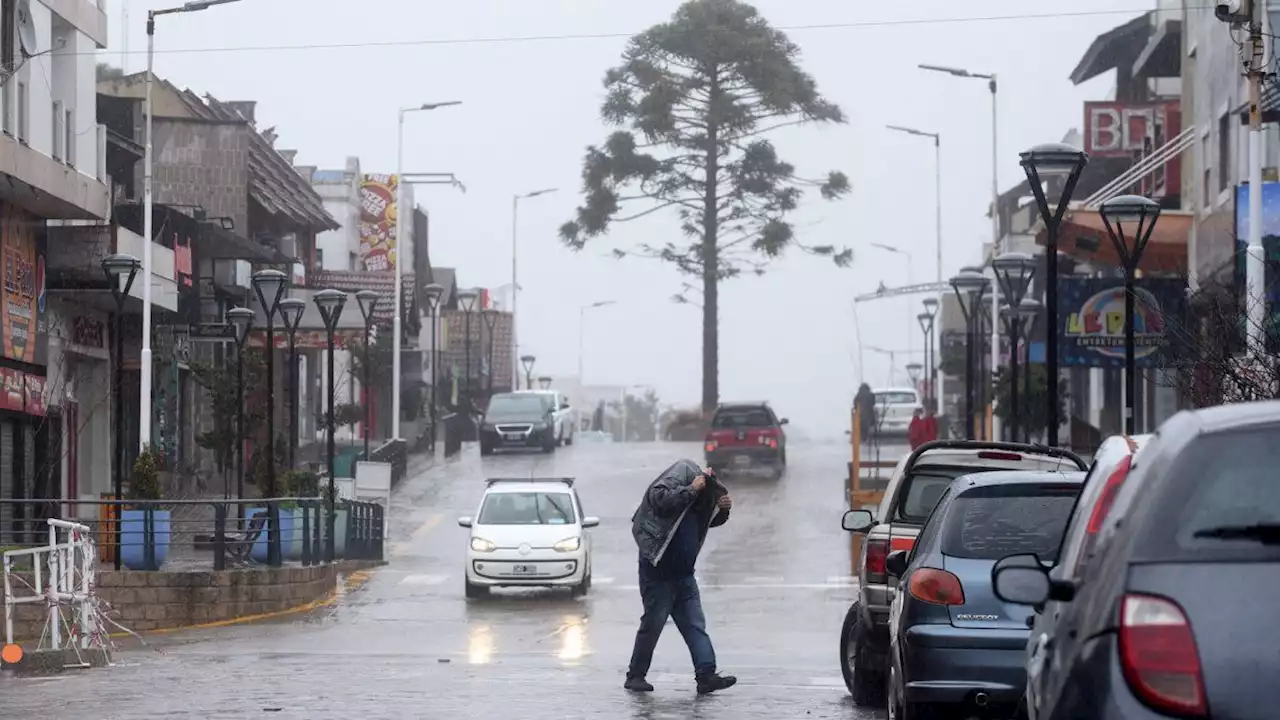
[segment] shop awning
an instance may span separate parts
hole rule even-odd
[[[1138,267],[1145,273],[1186,273],[1188,266],[1188,240],[1193,221],[1193,214],[1189,212],[1166,210],[1160,215]],[[1081,209],[1068,212],[1059,234],[1059,251],[1082,262],[1119,267],[1121,263],[1099,212]],[[1041,221],[1034,229],[1037,245],[1045,246],[1047,237],[1044,225]]]

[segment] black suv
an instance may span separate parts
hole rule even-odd
[[[557,445],[554,415],[551,407],[538,394],[500,393],[492,397],[481,423],[479,437],[481,455],[490,455],[495,449],[510,448],[538,448],[548,453],[554,451]]]
[[[773,478],[781,477],[786,465],[786,436],[781,427],[789,422],[786,418],[779,419],[766,402],[750,403],[726,403],[719,406],[713,416],[704,441],[706,464],[719,472],[729,472],[767,466]]]

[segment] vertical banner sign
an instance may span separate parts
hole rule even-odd
[[[39,335],[44,305],[43,259],[40,255],[38,238],[39,226],[36,218],[7,203],[0,207],[0,263],[3,267],[4,291],[0,301],[0,352],[5,358],[26,363],[39,363]]]
[[[1059,285],[1061,335],[1060,362],[1065,365],[1111,368],[1124,367],[1125,291],[1122,279],[1060,278]],[[1160,367],[1169,353],[1174,352],[1184,339],[1179,327],[1185,316],[1185,278],[1143,278],[1136,281],[1134,306],[1135,358],[1137,367]]]
[[[390,272],[394,270],[396,259],[396,231],[398,211],[397,203],[399,179],[397,175],[370,174],[362,176],[360,187],[360,215],[359,230],[360,240],[359,259],[361,269],[366,272]]]

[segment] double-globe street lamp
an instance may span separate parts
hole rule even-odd
[[[977,338],[977,328],[981,311],[979,304],[984,292],[991,282],[976,268],[969,267],[964,269],[950,281],[966,323],[965,402],[965,418],[966,438],[975,439],[976,387],[976,366],[979,353]]]
[[[114,342],[113,417],[114,428],[113,489],[116,502],[123,500],[124,454],[124,421],[122,395],[123,373],[123,310],[124,300],[128,295],[141,265],[138,258],[125,254],[112,254],[102,260],[101,265],[115,301],[116,309],[113,325]],[[114,569],[118,571],[122,566],[122,521],[115,522],[114,553]],[[123,505],[116,505],[117,518],[122,517],[121,512]]]
[[[265,329],[265,344],[267,383],[267,441],[265,449],[267,456],[267,486],[264,490],[272,497],[279,494],[276,481],[276,432],[275,428],[274,363],[275,348],[274,339],[274,325],[275,315],[289,283],[289,276],[280,270],[268,269],[255,272],[252,277],[252,284],[266,316]],[[273,567],[281,565],[280,548],[279,508],[275,503],[268,503],[268,564]]]
[[[326,397],[327,469],[329,484],[327,495],[327,513],[325,553],[325,561],[332,563],[335,557],[336,499],[335,462],[335,428],[336,424],[335,401],[335,332],[348,296],[339,290],[325,289],[316,293],[313,300],[319,312],[326,331],[327,345]]]
[[[299,376],[297,349],[297,334],[306,306],[305,301],[297,298],[285,298],[280,301],[278,308],[288,334],[289,372],[288,386],[289,390],[289,418],[288,425],[290,437],[288,443],[288,466],[290,470],[294,469],[299,435],[299,394],[298,390]]]
[[[233,339],[236,349],[236,364],[237,412],[235,438],[235,448],[237,487],[237,500],[242,500],[244,496],[245,476],[244,472],[245,418],[244,350],[247,343],[248,336],[255,319],[255,312],[251,309],[243,307],[229,309],[226,314],[226,321],[233,333]],[[237,518],[242,524],[244,517],[244,503],[237,503]]]
[[[1020,306],[1030,286],[1035,270],[1036,260],[1026,253],[1008,252],[997,257],[991,262],[1001,295],[1008,304],[1002,315],[1003,325],[1008,336],[1010,352],[1009,371],[1006,377],[1009,387],[1010,407],[1008,437],[1015,442],[1020,436],[1019,429],[1020,411],[1018,387],[1019,371],[1018,363],[1020,330],[1022,324]]]
[[[1128,195],[1110,199],[1101,204],[1100,213],[1124,269],[1125,307],[1124,331],[1125,371],[1125,431],[1127,435],[1134,435],[1136,423],[1134,410],[1136,377],[1135,321],[1135,274],[1160,214],[1161,208],[1156,202],[1141,196]]]
[[[1047,445],[1057,447],[1059,430],[1058,336],[1060,329],[1058,318],[1058,243],[1060,229],[1078,181],[1088,161],[1088,155],[1079,149],[1062,143],[1048,143],[1036,146],[1020,154],[1020,163],[1026,175],[1041,217],[1046,227],[1046,365],[1048,390],[1047,395]],[[1061,179],[1062,189],[1056,207],[1051,207],[1045,191],[1045,180]]]
[[[437,429],[438,411],[437,407],[438,403],[437,387],[438,383],[438,327],[437,323],[440,303],[445,289],[440,285],[433,283],[424,286],[424,295],[431,321],[430,371],[431,375],[430,414],[431,431],[430,438],[430,449],[434,452]]]
[[[526,389],[532,390],[532,371],[536,360],[536,356],[529,354],[519,357],[525,373],[526,379]]]
[[[372,361],[371,340],[374,312],[381,296],[376,291],[368,290],[362,290],[356,293],[356,297],[364,322],[364,356],[361,363],[362,377],[362,382],[364,393],[365,416],[362,429],[363,441],[363,459],[367,461],[370,457],[370,438],[372,419],[372,401],[373,391],[371,385],[371,369]]]

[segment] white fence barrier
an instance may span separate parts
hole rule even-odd
[[[48,545],[5,552],[3,558],[3,578],[5,594],[5,636],[7,644],[13,644],[16,606],[27,604],[44,604],[48,610],[38,649],[49,650],[105,648],[106,637],[98,626],[98,617],[95,580],[96,547],[89,526],[50,517]],[[31,558],[32,582],[27,582],[15,567],[21,558]]]

